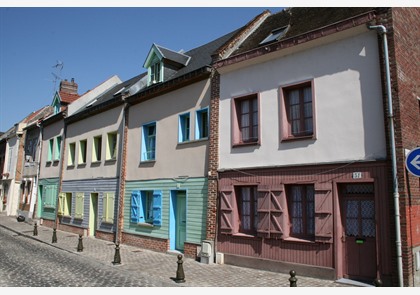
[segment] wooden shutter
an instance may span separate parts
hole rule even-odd
[[[258,188],[258,227],[257,232],[259,236],[267,238],[278,238],[282,237],[283,233],[284,221],[283,209],[281,203],[281,199],[284,189],[283,185],[276,187],[269,188],[269,187],[261,184]]]
[[[58,215],[64,215],[65,205],[65,193],[59,193],[58,197],[59,197],[58,211]]]
[[[131,198],[131,222],[135,223],[139,223],[141,214],[143,215],[143,213],[141,213],[142,209],[141,196],[139,191],[132,191]]]
[[[114,209],[115,195],[112,193],[105,193],[103,213],[105,215],[104,217],[104,221],[108,223],[113,223],[114,221]]]
[[[329,243],[333,243],[333,208],[332,187],[332,183],[316,183],[315,186],[315,241],[320,242]]]
[[[76,218],[83,219],[83,213],[85,197],[84,193],[76,193],[76,209],[74,214],[74,218]]]
[[[233,187],[231,186],[221,187],[220,196],[220,232],[223,234],[232,234],[234,230],[233,225],[233,208],[234,200]]]
[[[161,226],[162,222],[162,191],[158,190],[155,190],[153,193],[153,225],[157,226]]]

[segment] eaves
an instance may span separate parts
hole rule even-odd
[[[184,87],[205,79],[211,76],[212,70],[211,66],[206,66],[193,71],[179,77],[172,79],[166,82],[156,84],[152,86],[148,87],[140,92],[126,98],[125,100],[131,105],[137,104],[152,98],[165,94]]]
[[[361,25],[366,24],[375,19],[375,14],[373,10],[368,12],[321,28],[320,28],[295,36],[270,44],[259,47],[225,59],[213,63],[213,67],[216,69],[246,61],[278,51],[293,47],[311,41],[350,29]]]

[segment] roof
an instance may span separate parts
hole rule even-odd
[[[159,50],[163,57],[163,58],[168,59],[175,62],[180,64],[186,66],[190,58],[190,56],[188,56],[180,52],[176,52],[161,46],[155,44],[156,48]]]
[[[71,94],[66,92],[60,91],[59,93],[61,100],[62,104],[63,103],[69,104],[76,100],[81,96],[77,94]]]
[[[265,46],[265,44],[260,44],[272,31],[289,25],[287,32],[279,39],[282,40],[295,37],[313,30],[321,28],[356,16],[374,10],[374,8],[364,7],[296,7],[291,8],[285,9],[268,17],[250,37],[245,40],[237,50],[233,52],[232,56],[240,54],[254,49],[260,47]],[[279,40],[274,40],[275,42]]]

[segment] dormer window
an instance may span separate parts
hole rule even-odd
[[[154,84],[160,82],[161,82],[161,63],[159,62],[157,62],[152,65],[151,64],[150,71],[150,84]]]
[[[272,30],[268,36],[262,41],[258,44],[262,45],[273,42],[277,41],[284,36],[287,32],[289,28],[289,26],[286,26]]]

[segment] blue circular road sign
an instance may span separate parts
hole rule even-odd
[[[420,147],[419,147],[410,151],[406,159],[406,167],[409,172],[415,176],[420,177]]]

